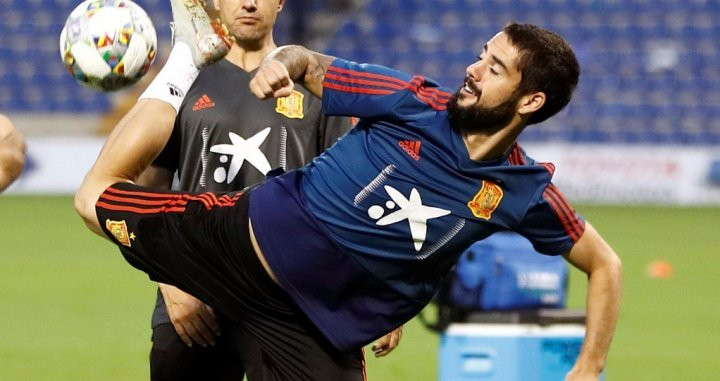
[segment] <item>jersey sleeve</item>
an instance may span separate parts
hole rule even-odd
[[[585,221],[571,206],[560,191],[551,182],[545,189],[540,197],[530,207],[520,225],[518,232],[529,240],[537,251],[545,254],[554,255],[564,254],[570,250],[583,234],[585,227]]]
[[[153,162],[152,165],[169,170],[173,172],[176,171],[179,165],[180,149],[180,135],[179,131],[180,127],[179,123],[179,118],[176,118],[176,121],[171,136],[163,149]]]
[[[400,71],[377,65],[356,63],[337,58],[333,61],[325,75],[323,86],[323,112],[327,115],[355,116],[361,118],[381,118],[395,120],[407,120],[420,118],[425,114],[429,117],[440,111],[446,110],[446,104],[451,96],[448,92],[441,90],[436,83],[421,76],[413,76]]]

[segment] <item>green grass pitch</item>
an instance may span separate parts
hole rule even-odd
[[[0,196],[0,380],[148,380],[149,320],[155,296],[155,288],[145,275],[127,265],[111,244],[89,233],[74,213],[70,197]],[[578,206],[578,210],[591,221],[621,255],[624,263],[624,293],[621,318],[607,366],[608,380],[717,380],[720,373],[717,351],[720,341],[720,301],[717,297],[720,279],[720,208],[687,208]],[[436,380],[438,338],[413,321],[406,326],[403,342],[393,354],[381,359],[368,358],[369,380]],[[583,275],[573,270],[571,277],[569,305],[575,308],[583,307],[585,289]],[[654,279],[646,275],[646,265],[659,258],[673,264],[674,275],[667,279]]]

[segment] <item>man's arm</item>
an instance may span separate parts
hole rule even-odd
[[[143,171],[137,178],[135,182],[138,185],[155,188],[171,189],[174,174],[171,170],[155,165],[151,165]]]
[[[6,189],[20,174],[24,165],[26,146],[22,134],[14,128],[10,120],[0,113],[0,192]]]
[[[98,235],[105,237],[99,224],[95,211],[95,204],[106,188],[115,183],[122,182],[133,182],[153,160],[164,147],[172,131],[176,114],[175,110],[170,104],[154,99],[143,99],[138,102],[113,130],[103,148],[96,162],[86,176],[75,197],[75,207],[89,228]]]
[[[604,367],[618,318],[620,305],[622,268],[621,261],[615,252],[603,239],[590,223],[586,223],[586,227],[582,236],[565,257],[573,265],[588,274],[587,315],[586,334],[581,352],[572,370],[567,376],[566,380],[595,380]]]
[[[260,99],[277,98],[289,96],[292,92],[295,80],[301,82],[306,89],[316,96],[322,98],[323,83],[327,70],[335,58],[312,51],[297,45],[290,45],[277,48],[265,57],[255,76],[250,83],[250,89],[253,94]]]

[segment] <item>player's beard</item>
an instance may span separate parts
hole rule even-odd
[[[499,105],[494,107],[486,107],[475,104],[468,106],[460,106],[459,100],[463,86],[452,97],[447,104],[447,109],[452,128],[461,133],[471,133],[482,132],[493,133],[498,131],[508,125],[512,120],[516,112],[517,103],[520,97],[519,94],[514,93],[505,101]]]

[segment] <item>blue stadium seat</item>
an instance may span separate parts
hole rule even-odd
[[[466,66],[472,62],[484,43],[510,20],[536,23],[561,33],[570,41],[577,53],[583,72],[575,97],[568,109],[546,123],[546,128],[529,129],[524,141],[562,140],[567,141],[629,143],[720,144],[720,106],[716,101],[720,95],[720,52],[717,48],[720,30],[716,15],[720,14],[720,2],[703,0],[520,0],[513,2],[502,0],[371,0],[342,25],[326,47],[328,53],[362,61],[377,62],[428,76],[451,88],[460,84]],[[57,38],[67,16],[80,0],[0,0],[0,109],[7,111],[51,111],[102,112],[110,107],[110,96],[78,86],[60,65]],[[169,37],[170,6],[166,0],[136,0],[152,17],[163,50]],[[306,3],[308,13],[328,12],[330,0],[315,0]],[[281,20],[276,31],[276,41],[283,43],[293,42],[285,21]]]
[[[720,26],[712,15],[720,11],[720,2],[701,0],[676,1],[672,0],[630,0],[618,1],[582,0],[522,0],[515,2],[500,0],[446,0],[431,2],[416,0],[393,0],[389,1],[373,1],[355,17],[374,19],[376,23],[371,31],[360,31],[349,23],[339,31],[329,45],[329,52],[351,52],[356,60],[377,62],[433,76],[446,85],[457,83],[458,74],[473,58],[474,52],[506,22],[512,19],[539,24],[559,32],[571,40],[582,66],[583,75],[574,100],[569,109],[547,123],[552,129],[532,129],[524,139],[539,141],[554,139],[589,142],[648,143],[716,143],[720,135],[719,124],[709,122],[720,116],[720,105],[700,103],[705,99],[716,99],[720,94],[717,42],[720,38]],[[373,40],[384,46],[393,46],[393,53],[372,53],[366,46]],[[349,48],[348,44],[365,45],[363,49]],[[462,48],[451,45],[454,40],[461,41]],[[397,49],[404,40],[408,48]]]

